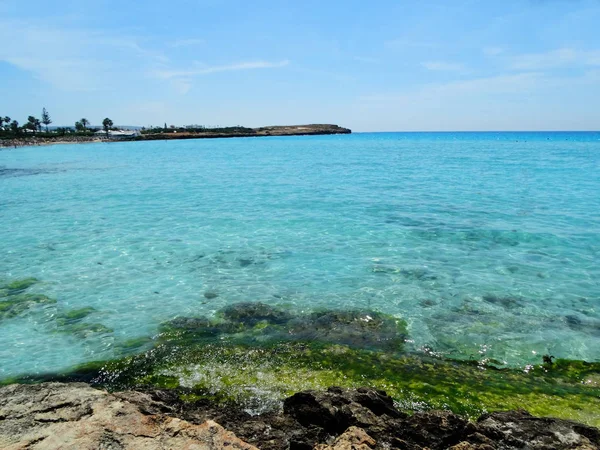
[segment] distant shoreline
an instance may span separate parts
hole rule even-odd
[[[313,124],[309,125],[276,126],[247,129],[253,131],[211,132],[210,129],[200,132],[183,132],[167,129],[163,132],[143,134],[135,137],[113,138],[102,136],[86,136],[24,137],[0,140],[0,148],[14,148],[28,146],[70,144],[104,142],[120,142],[166,140],[205,139],[247,137],[290,136],[323,135],[350,134],[351,130],[337,125],[323,124]]]

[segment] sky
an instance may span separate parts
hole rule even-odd
[[[40,116],[43,107],[47,108],[55,125],[72,125],[83,116],[96,126],[105,116],[122,125],[156,125],[255,126],[318,123],[333,123],[359,131],[600,130],[600,0],[408,1],[287,1],[147,0],[140,2],[106,0],[0,1],[0,114],[25,122],[28,115]]]

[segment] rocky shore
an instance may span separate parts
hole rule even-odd
[[[31,385],[14,384],[0,388],[0,447],[7,450],[28,449],[223,449],[316,449],[321,450],[420,449],[484,450],[505,449],[600,449],[600,430],[571,421],[549,418],[536,418],[524,411],[513,411],[484,414],[474,422],[447,411],[429,411],[409,415],[397,409],[392,399],[383,392],[366,388],[348,389],[332,387],[325,391],[302,391],[285,399],[279,410],[261,415],[252,415],[234,404],[224,405],[207,399],[193,402],[182,401],[174,390],[127,391],[111,393],[93,388],[85,383],[44,383]]]

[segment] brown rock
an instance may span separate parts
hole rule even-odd
[[[121,396],[94,389],[85,384],[44,383],[39,385],[11,385],[0,389],[0,448],[8,450],[43,450],[60,449],[95,450],[99,449],[110,450],[140,449],[155,450],[169,449],[204,450],[225,448],[251,450],[257,448],[242,441],[215,422],[209,420],[199,425],[194,424],[156,412],[165,408],[145,394],[136,392]],[[141,409],[139,404],[145,404],[145,409]]]
[[[370,450],[376,445],[376,441],[367,434],[363,429],[353,426],[348,428],[345,432],[336,439],[332,445],[320,444],[314,447],[315,450]]]

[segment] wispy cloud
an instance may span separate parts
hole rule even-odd
[[[228,65],[209,66],[199,65],[190,69],[174,70],[156,70],[151,73],[158,78],[165,79],[180,78],[182,77],[187,78],[221,72],[238,71],[259,69],[278,68],[284,67],[290,64],[290,60],[283,60],[278,62],[260,61],[241,62]]]
[[[4,61],[23,70],[30,72],[36,77],[60,89],[72,91],[101,89],[109,84],[109,75],[125,65],[164,64],[168,62],[168,58],[160,52],[144,48],[140,43],[141,39],[131,36],[100,30],[87,30],[36,22],[19,20],[0,20],[0,42],[12,44],[0,46],[0,61]]]
[[[191,38],[187,39],[178,39],[171,43],[171,47],[177,48],[182,47],[201,45],[205,44],[206,42],[205,40],[201,39],[194,38]]]
[[[588,51],[569,48],[562,48],[546,52],[518,55],[511,58],[510,63],[511,68],[517,70],[540,70],[561,68],[568,67],[591,67],[600,66],[600,50],[594,50]]]
[[[526,72],[517,74],[505,74],[489,77],[483,77],[443,83],[430,83],[415,87],[408,92],[392,93],[363,96],[362,100],[370,102],[390,102],[417,103],[422,100],[428,100],[455,97],[463,97],[467,95],[502,94],[527,92],[544,83],[544,74],[536,72]]]
[[[427,62],[421,62],[421,66],[429,70],[434,71],[461,71],[465,68],[463,64],[457,63],[452,63],[440,61],[429,61]]]

